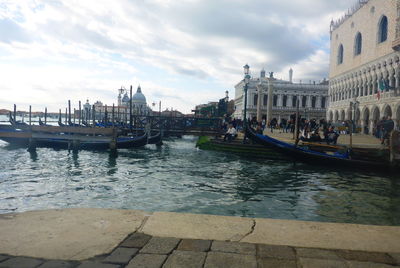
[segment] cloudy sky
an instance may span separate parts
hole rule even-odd
[[[54,111],[65,107],[69,98],[76,105],[78,101],[89,99],[91,103],[98,100],[110,105],[117,102],[117,88],[133,85],[134,89],[140,84],[148,103],[162,101],[162,106],[188,112],[196,105],[221,98],[227,89],[234,98],[234,85],[242,79],[243,71],[242,66],[247,63],[251,66],[252,75],[257,76],[263,67],[267,71],[274,71],[277,78],[288,79],[288,69],[293,67],[295,81],[321,80],[328,75],[329,47],[329,24],[331,19],[340,17],[354,1],[342,0],[140,0],[0,0],[0,108],[12,109],[12,104],[16,103],[20,109],[25,109],[32,103],[33,110],[44,110],[45,106]]]

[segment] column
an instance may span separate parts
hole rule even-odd
[[[306,107],[311,108],[311,96],[309,95],[307,95],[306,103]]]
[[[316,108],[322,108],[321,105],[322,104],[321,101],[322,98],[319,94],[316,99]]]
[[[258,84],[257,87],[258,92],[257,107],[257,121],[260,122],[262,121],[262,114],[261,110],[263,97],[262,98],[263,94],[263,88],[261,84]]]
[[[293,95],[287,95],[287,107],[292,107],[296,105],[294,104],[293,103]]]
[[[268,79],[268,95],[267,112],[267,122],[269,123],[272,119],[272,114],[273,96],[273,83],[271,79]]]

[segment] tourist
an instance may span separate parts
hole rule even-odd
[[[387,119],[382,125],[382,131],[383,131],[382,135],[381,144],[385,144],[385,141],[389,142],[391,132],[393,131],[394,127],[394,122],[391,118],[391,116],[388,116]]]
[[[237,136],[237,132],[235,128],[234,128],[232,124],[230,124],[228,130],[225,135],[223,140],[225,141],[228,140],[228,142],[229,142],[236,138]]]
[[[340,135],[340,134],[335,131],[333,126],[330,126],[328,129],[328,130],[325,137],[324,138],[327,143],[328,144],[333,143],[335,145],[337,144],[337,140]]]

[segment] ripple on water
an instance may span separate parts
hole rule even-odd
[[[202,151],[195,148],[195,138],[185,137],[181,139],[167,141],[161,149],[149,145],[144,148],[120,150],[117,155],[101,152],[82,151],[76,154],[67,151],[41,148],[34,154],[28,153],[25,149],[10,148],[0,140],[0,213],[50,208],[81,207],[95,207],[129,209],[139,209],[149,211],[169,211],[223,215],[342,222],[371,224],[400,225],[400,183],[396,175],[370,174],[323,167],[314,167],[304,164],[280,161],[250,159],[219,152]]]

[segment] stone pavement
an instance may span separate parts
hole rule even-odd
[[[394,254],[378,252],[371,252],[344,250],[332,250],[273,245],[194,239],[184,239],[165,237],[155,237],[137,232],[130,235],[110,253],[94,257],[83,261],[51,260],[18,256],[0,255],[0,267],[17,268],[137,268],[222,268],[255,268],[259,267],[284,268],[378,268],[400,267],[400,254]]]
[[[400,226],[379,226],[266,219],[160,212],[149,213],[144,211],[82,208],[78,209],[65,209],[6,214],[0,215],[0,268],[60,268],[77,267],[81,268],[164,267],[189,268],[193,267],[244,268],[250,267],[323,268],[336,267],[357,268],[400,267]]]

